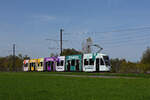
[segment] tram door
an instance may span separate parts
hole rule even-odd
[[[33,68],[34,72],[36,68],[35,69],[36,66],[34,62],[33,65],[34,70]]]
[[[99,58],[97,58],[96,61],[96,72],[100,71],[99,70],[100,65]]]
[[[45,71],[47,71],[48,63],[49,62],[46,62],[45,67]]]
[[[76,60],[76,71],[79,71],[79,60]]]
[[[32,63],[30,63],[29,67],[29,71],[31,71],[31,69]]]
[[[70,71],[71,63],[70,65],[70,60],[68,60],[67,63],[68,63],[67,67],[67,71]]]
[[[54,69],[54,62],[51,61],[50,63],[51,65],[50,64],[51,68],[51,71],[55,70]]]

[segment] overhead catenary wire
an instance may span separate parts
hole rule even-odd
[[[133,44],[138,45],[140,43],[142,45],[144,40],[145,41],[146,41],[146,43],[150,42],[148,41],[150,38],[150,26],[146,26],[144,27],[130,28],[128,29],[116,30],[108,32],[83,32],[85,34],[81,34],[82,32],[75,32],[71,33],[71,32],[66,33],[66,37],[67,36],[73,35],[80,34],[82,35],[80,36],[87,35],[85,36],[89,35],[91,38],[92,37],[94,36],[93,34],[96,34],[95,36],[96,36],[96,38],[99,37],[103,36],[103,39],[99,38],[99,39],[95,39],[95,37],[94,37],[94,40],[97,40],[95,41],[101,43],[101,45],[105,45],[109,46],[114,47],[122,46],[128,44],[126,45],[131,45]],[[76,40],[76,41],[80,41],[82,40],[77,40],[78,39],[76,38],[71,38],[72,41]],[[110,34],[105,34],[105,33],[109,33]],[[101,33],[103,34],[98,34]],[[92,34],[91,35],[90,35],[88,34]],[[143,43],[145,44],[145,42]]]
[[[141,38],[145,39],[149,39],[150,38],[150,34],[149,34],[142,36],[130,37],[118,38],[120,39],[116,38],[115,38],[107,40],[96,40],[102,42],[108,44],[106,43],[111,44],[112,42],[112,44],[116,42],[116,43],[119,42],[119,43],[122,42],[129,42],[135,40],[141,40]]]
[[[102,34],[106,34],[119,33],[120,35],[120,32],[129,32],[133,31],[146,30],[146,29],[149,30],[150,28],[150,26],[144,26],[140,27],[130,28],[117,30],[107,31],[103,31],[99,32],[101,31],[97,32],[83,32],[85,31],[81,32],[64,32],[64,35],[68,35],[77,34],[96,34],[101,33]]]

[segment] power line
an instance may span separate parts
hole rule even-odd
[[[150,26],[146,26],[146,27],[130,28],[130,29],[123,29],[123,30],[114,30],[114,31],[111,31],[113,33],[113,32],[130,32],[130,33],[133,32],[132,34],[119,35],[119,36],[116,36],[116,34],[115,35],[116,37],[109,37],[109,39],[99,39],[103,41],[112,41],[113,39],[112,38],[114,38],[114,40],[118,40],[118,39],[116,39],[116,37],[118,38],[119,37],[121,38],[122,41],[124,39],[132,38],[131,36],[133,36],[133,37],[137,37],[137,36],[144,37],[144,36],[149,36],[149,34],[147,34],[147,32],[145,32],[145,31],[148,31],[149,32],[150,30],[149,29],[150,29]],[[138,34],[137,33],[136,31],[140,32],[139,31],[144,31],[145,32],[144,34],[141,34],[141,33]],[[110,32],[90,32],[90,33],[110,33]],[[98,36],[97,34],[96,36]],[[106,36],[106,38],[108,37]],[[145,30],[148,29],[148,30]],[[134,32],[133,31],[134,31]],[[133,34],[134,33],[134,34]],[[110,39],[111,38],[111,39]]]
[[[63,33],[61,33],[65,30],[64,29],[60,29],[60,40],[47,38],[47,39],[44,40],[53,41],[60,46],[60,52],[60,56],[62,54],[63,46],[63,42],[68,42],[68,40],[64,40],[62,39],[63,37]],[[58,51],[58,46],[57,47],[57,48],[51,47],[47,48],[52,50],[53,49],[57,49]],[[58,42],[60,42],[60,45],[59,44]]]
[[[127,36],[128,37],[129,36],[137,35],[137,32],[139,32],[139,31],[141,32],[141,31],[144,31],[145,32],[145,31],[148,31],[149,32],[150,31],[150,26],[147,26],[147,27],[138,27],[138,28],[123,29],[123,30],[114,30],[114,31],[110,31],[110,32],[82,32],[83,33],[87,35],[87,34],[94,34],[94,33],[99,35],[96,35],[96,38],[98,36],[102,37],[102,34],[98,34],[98,33],[112,33],[112,35],[114,35],[118,37],[123,37],[124,35],[125,37]],[[103,38],[107,38],[109,36],[110,37],[110,35],[109,34],[103,34],[103,35],[105,35],[105,36],[103,36]],[[70,35],[74,35],[75,34],[75,35],[79,33],[74,33],[74,34],[72,34],[70,33]],[[126,33],[128,32],[128,34],[124,34],[124,31]],[[119,33],[118,36],[117,35],[116,33]],[[122,32],[121,34],[120,32]],[[131,32],[133,33],[131,34]],[[105,39],[102,39],[105,40]],[[88,33],[86,34],[86,33]],[[82,34],[82,35],[84,35]],[[109,35],[107,36],[107,35]],[[147,29],[147,30],[146,29]],[[81,33],[81,32],[80,32]],[[115,33],[115,34],[114,33]],[[101,39],[101,38],[100,38]]]
[[[126,32],[136,31],[143,30],[149,30],[150,28],[150,26],[144,26],[142,27],[138,27],[125,29],[115,30],[109,31],[95,32],[67,32],[63,33],[66,35],[79,34],[94,34],[103,33],[104,34],[109,33],[113,33]]]
[[[112,36],[109,35],[109,38],[113,39],[112,38],[115,38],[116,39],[116,37],[118,38],[119,36],[121,39],[124,39],[124,36],[125,38],[130,38],[129,36],[134,36],[135,38],[137,36],[147,35],[148,32],[150,31],[150,30],[147,30],[148,32],[145,32],[146,30],[140,30],[140,34],[139,31],[138,32],[139,34],[137,34],[136,30],[135,32],[132,32],[132,35],[130,31],[128,34],[117,35],[117,34],[115,34]],[[111,39],[102,39],[101,37],[100,40],[102,40],[105,41],[106,40],[106,41]],[[145,33],[144,34],[141,34],[141,31],[143,32],[144,31]],[[103,36],[103,38],[107,38],[108,36]],[[98,36],[102,37],[101,35],[96,35],[97,38]],[[113,31],[113,32],[119,32],[119,31]],[[140,28],[140,29],[145,29],[145,28]],[[146,28],[149,28],[149,27],[146,27]],[[115,36],[117,36],[115,37]],[[130,29],[131,30],[131,29]],[[135,29],[134,30],[135,30]],[[123,30],[122,30],[123,31]],[[125,31],[125,30],[124,30]],[[73,35],[73,34],[72,35]]]
[[[124,39],[123,38],[133,37],[137,37],[141,36],[139,37],[150,35],[149,32],[150,34],[150,30],[146,31],[142,30],[143,31],[139,31],[132,33],[134,32],[129,32],[124,34],[124,35],[117,34],[113,34],[105,37],[108,38],[106,37],[113,38],[120,38]],[[105,40],[107,39],[102,39]]]
[[[150,34],[144,34],[146,35],[138,36],[131,37],[129,36],[120,38],[116,37],[118,38],[110,38],[106,40],[97,40],[95,41],[100,41],[106,43],[117,41],[125,41],[123,40],[127,41],[131,41],[129,40],[133,39],[137,40],[135,39],[139,40],[137,39],[142,38],[147,37],[145,38],[150,37]]]
[[[119,39],[106,41],[100,40],[96,42],[102,42],[100,43],[106,45],[110,45],[123,44],[127,44],[133,42],[137,42],[138,41],[139,42],[145,40],[149,40],[150,39],[150,35],[145,35],[145,36],[133,38],[129,38]]]
[[[120,36],[115,34],[115,36],[113,35],[111,35],[115,37],[111,37],[111,36],[106,39],[101,39],[97,41],[100,43],[101,43],[101,45],[106,45],[107,48],[108,47],[114,47],[129,46],[133,46],[135,45],[140,46],[144,46],[145,44],[149,45],[150,45],[150,44],[148,44],[149,42],[150,36],[149,31],[150,31],[148,27],[146,31],[146,28],[140,28],[140,29],[133,32],[132,30],[132,35],[130,31],[127,32],[129,33],[124,35],[120,35]],[[73,39],[75,39],[75,41],[79,41],[81,41],[76,39],[78,38],[71,38],[72,41],[74,41]],[[98,36],[97,34],[96,36]],[[104,46],[102,46],[104,47],[106,47]]]
[[[52,39],[48,38],[44,40],[55,41],[59,41],[61,40]],[[68,40],[67,40],[63,40],[61,41],[68,42]]]
[[[96,33],[94,34],[101,33],[106,33],[104,34],[109,33],[115,33],[116,32],[117,33],[122,32],[126,32],[137,31],[146,29],[150,29],[150,26],[146,26],[144,27],[139,27],[133,28],[123,29],[110,31],[106,32],[107,31],[101,32],[86,32],[83,34],[87,34],[85,33],[89,34],[93,34]]]
[[[112,43],[114,44],[109,43],[111,44],[105,43],[101,43],[104,45],[111,47],[117,47],[129,45],[128,46],[140,45],[141,43],[141,45],[149,43],[150,43],[149,38],[150,40],[150,37],[146,37],[148,38],[143,38],[135,39],[131,41],[132,40],[124,41],[117,41],[117,43]],[[137,41],[138,40],[140,41]],[[149,45],[150,45],[150,44],[149,44]]]

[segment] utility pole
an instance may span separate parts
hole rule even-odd
[[[64,40],[62,39],[63,37],[62,38],[64,29],[61,28],[60,31],[60,39],[59,40],[53,39],[47,39],[45,40],[53,41],[57,43],[58,41],[58,45],[60,41],[60,55],[62,55],[63,47],[63,43],[61,42],[68,42],[68,40]],[[58,51],[59,48],[50,47],[47,49],[57,49]]]
[[[61,50],[60,55],[62,54],[62,33],[64,30],[65,29],[60,29],[60,52]]]
[[[14,72],[15,68],[15,44],[13,44],[13,68],[12,68]]]

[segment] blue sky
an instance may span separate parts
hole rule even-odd
[[[48,38],[59,39],[59,29],[64,27],[64,34],[63,39],[69,41],[64,43],[64,48],[73,48],[81,50],[81,42],[89,36],[93,38],[94,43],[101,45],[104,48],[103,53],[108,53],[112,59],[117,57],[121,58],[125,58],[128,60],[135,61],[140,60],[143,52],[147,46],[150,46],[150,19],[149,21],[150,15],[150,0],[0,0],[0,56],[6,56],[11,54],[12,44],[15,43],[17,48],[17,54],[22,53],[23,55],[27,54],[33,58],[40,57],[45,57],[50,55],[50,53],[55,52],[59,53],[59,50],[51,50],[47,47],[53,48],[57,48],[59,46],[56,42],[44,40]],[[115,30],[126,30],[129,29],[136,29],[131,31],[122,31],[118,32]]]

